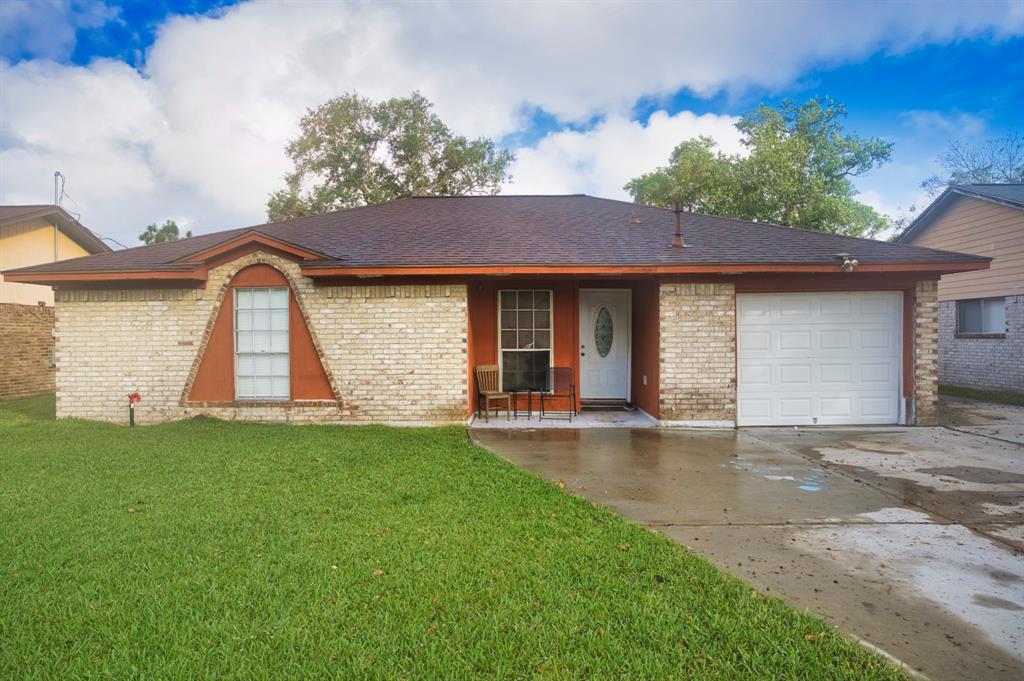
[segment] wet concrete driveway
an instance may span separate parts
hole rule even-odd
[[[1024,445],[949,428],[763,429],[710,431],[647,429],[472,431],[474,439],[511,461],[671,538],[792,605],[813,611],[935,679],[1020,679],[1024,663],[1024,540]]]

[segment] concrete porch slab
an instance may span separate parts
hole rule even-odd
[[[650,428],[658,426],[658,422],[640,410],[632,411],[619,410],[615,411],[583,410],[570,421],[565,418],[549,418],[541,419],[535,410],[529,419],[524,415],[507,419],[503,412],[497,416],[491,415],[489,422],[478,416],[469,426],[474,429],[509,429],[522,430],[600,428]]]

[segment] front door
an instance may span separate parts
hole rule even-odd
[[[585,399],[629,399],[630,377],[631,309],[631,289],[579,289],[580,389],[580,398]]]

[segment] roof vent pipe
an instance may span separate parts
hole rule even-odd
[[[674,217],[674,225],[675,229],[672,243],[672,247],[685,247],[686,245],[683,240],[681,232],[681,214],[682,210],[679,202],[675,202],[673,207]]]

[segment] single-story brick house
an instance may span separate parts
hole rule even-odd
[[[474,366],[498,363],[504,389],[532,386],[548,366],[572,367],[580,400],[627,400],[666,424],[730,426],[792,424],[933,423],[937,397],[937,282],[941,274],[988,268],[988,258],[661,209],[580,195],[413,198],[5,272],[8,280],[54,285],[57,299],[58,415],[124,422],[127,393],[137,390],[144,396],[137,413],[144,423],[203,414],[226,418],[319,422],[459,422],[471,416],[476,405]]]

